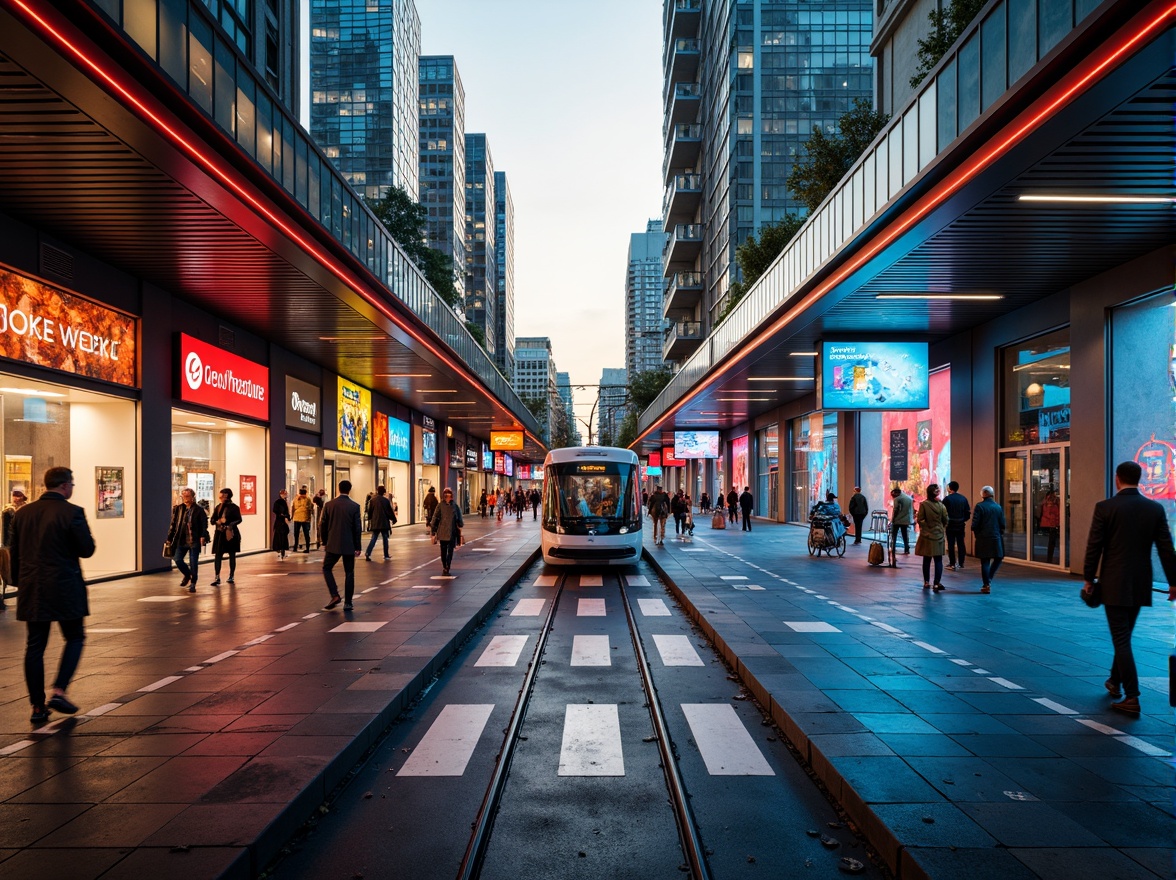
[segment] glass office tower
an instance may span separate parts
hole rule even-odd
[[[625,327],[626,367],[629,383],[639,373],[662,368],[664,331],[666,324],[663,314],[664,277],[662,267],[662,258],[666,237],[661,219],[648,221],[645,232],[630,234],[626,283],[626,323]]]
[[[464,92],[453,56],[421,56],[419,66],[419,144],[420,202],[426,209],[426,233],[429,246],[452,256],[455,287],[464,300],[466,264],[466,204],[465,169]]]
[[[467,321],[479,327],[484,335],[487,354],[496,359],[496,312],[497,271],[495,251],[495,178],[492,158],[486,134],[481,133],[465,135],[466,171],[466,265],[465,315]]]
[[[496,291],[495,316],[495,343],[494,358],[500,369],[508,379],[512,378],[515,370],[514,239],[514,206],[505,172],[496,171],[494,175],[496,227],[495,235]]]

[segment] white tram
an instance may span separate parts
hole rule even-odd
[[[544,464],[542,546],[544,562],[554,565],[616,565],[635,564],[639,561],[642,547],[642,510],[640,501],[638,456],[630,450],[610,447],[574,447],[554,450],[548,453]]]

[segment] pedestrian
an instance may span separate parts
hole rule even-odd
[[[1125,461],[1116,467],[1115,478],[1116,495],[1096,504],[1088,539],[1084,565],[1084,594],[1094,594],[1096,581],[1105,611],[1113,647],[1113,659],[1109,676],[1104,685],[1110,696],[1118,701],[1121,687],[1123,700],[1110,704],[1113,710],[1136,716],[1141,713],[1138,674],[1132,650],[1132,634],[1141,607],[1152,605],[1153,547],[1158,554],[1169,590],[1168,602],[1176,601],[1176,556],[1163,505],[1141,494],[1138,487],[1142,472],[1141,466],[1133,461]],[[23,599],[24,584],[20,582]]]
[[[12,490],[10,502],[0,514],[0,612],[6,608],[5,602],[7,586],[13,582],[10,554],[10,549],[12,545],[12,525],[16,511],[22,508],[27,502],[27,497],[24,491],[18,488]]]
[[[646,489],[642,489],[642,509],[646,509],[648,506],[649,498],[649,494]]]
[[[437,496],[435,488],[430,486],[423,501],[423,506],[425,513],[425,517],[426,527],[428,528],[433,516],[435,510],[439,502]]]
[[[741,530],[748,531],[752,531],[751,522],[752,509],[754,505],[754,499],[749,486],[745,486],[743,492],[738,496],[738,500],[741,511],[742,521],[743,525]]]
[[[229,559],[228,584],[234,585],[236,556],[241,547],[240,525],[242,518],[240,507],[232,501],[233,491],[229,488],[223,488],[219,494],[219,503],[212,513],[211,522],[213,529],[212,549],[214,560],[214,579],[210,585],[216,587],[221,585],[220,576],[223,556],[227,553]]]
[[[365,559],[370,562],[372,552],[378,538],[382,537],[384,560],[390,560],[389,548],[389,537],[391,528],[397,521],[396,515],[391,503],[386,494],[386,487],[381,485],[376,487],[376,493],[371,500],[369,516],[371,536],[370,541],[365,553]]]
[[[982,499],[973,509],[971,529],[974,535],[974,555],[979,559],[982,582],[981,593],[987,594],[991,592],[991,583],[1003,559],[1003,535],[1006,525],[1005,517],[1002,508],[994,500],[994,489],[990,486],[983,486],[982,491]]]
[[[186,488],[181,491],[181,502],[173,507],[167,541],[172,549],[172,557],[183,578],[180,587],[187,587],[189,593],[195,593],[198,574],[199,555],[203,546],[208,542],[208,515],[202,506],[197,504],[194,490]]]
[[[673,515],[675,522],[676,535],[680,536],[684,530],[687,509],[685,503],[683,490],[679,489],[670,500],[670,513]]]
[[[937,593],[945,589],[942,583],[943,559],[946,542],[946,531],[949,521],[948,511],[944,504],[939,500],[940,488],[938,484],[930,484],[926,489],[927,497],[919,506],[917,516],[919,530],[915,550],[916,555],[922,556],[923,590],[932,589]],[[931,580],[930,571],[932,561],[934,561],[934,581]]]
[[[707,492],[703,491],[700,496],[700,514],[705,514],[710,511],[711,501]]]
[[[854,523],[855,544],[862,544],[862,526],[865,518],[869,512],[869,506],[867,498],[863,494],[860,486],[854,486],[854,493],[848,501],[848,512]]]
[[[891,490],[891,496],[893,500],[890,533],[890,548],[896,555],[898,535],[901,531],[904,543],[904,555],[909,555],[910,550],[909,535],[909,530],[913,520],[913,499],[897,486]]]
[[[24,672],[32,710],[30,721],[36,725],[48,721],[50,710],[73,715],[79,708],[65,696],[81,656],[85,637],[84,618],[89,614],[87,592],[79,561],[95,553],[95,543],[82,507],[69,503],[74,487],[72,471],[64,466],[47,469],[44,479],[45,491],[38,500],[20,507],[13,516],[9,546],[12,574],[19,588],[17,600],[17,618],[26,622],[27,636],[24,660]],[[46,702],[44,686],[44,655],[53,621],[58,622],[65,643],[51,695]]]
[[[285,559],[290,546],[289,541],[291,515],[288,502],[288,491],[282,488],[272,507],[272,512],[274,518],[271,533],[271,549],[279,554],[280,559]]]
[[[294,538],[292,552],[298,552],[300,534],[305,535],[305,548],[303,552],[308,554],[310,550],[310,530],[314,509],[314,504],[310,497],[306,486],[302,486],[292,504],[292,517]]]
[[[323,489],[319,489],[312,498],[315,508],[315,522],[314,531],[316,539],[315,549],[318,550],[321,546],[321,522],[322,510],[326,500],[325,496],[327,492]]]
[[[487,518],[488,495],[485,489],[481,490],[478,508],[479,508],[479,513],[481,518]]]
[[[489,515],[492,519],[495,515],[495,510],[497,502],[497,494],[494,489],[492,489],[487,497],[487,502],[489,510]]]
[[[441,502],[436,506],[429,525],[435,543],[440,543],[440,556],[444,575],[448,575],[451,568],[454,548],[461,540],[461,530],[464,524],[460,509],[453,502],[453,491],[447,488],[443,490]]]
[[[738,502],[739,496],[736,487],[732,486],[731,490],[726,497],[728,512],[728,518],[730,522],[738,522]]]
[[[653,494],[649,496],[648,510],[653,522],[654,540],[655,545],[664,544],[665,528],[670,509],[670,498],[660,485],[656,485]]]
[[[360,506],[349,497],[352,486],[350,480],[340,480],[336,497],[324,505],[321,529],[325,551],[322,571],[330,596],[329,602],[324,606],[324,610],[330,610],[338,606],[341,600],[333,571],[336,562],[342,560],[345,577],[344,611],[352,610],[355,585],[354,562],[362,551],[362,540],[361,536],[362,514]]]
[[[948,558],[947,568],[952,571],[963,570],[966,555],[965,542],[966,528],[971,515],[970,503],[966,496],[959,492],[959,483],[953,480],[947,484],[948,492],[942,502],[948,513],[948,523],[946,531],[946,546]]]
[[[533,520],[537,520],[537,515],[542,499],[541,493],[538,487],[533,487],[530,494],[530,501],[533,512]]]
[[[1057,492],[1051,487],[1047,487],[1048,491],[1042,502],[1039,523],[1039,528],[1047,534],[1047,564],[1053,565],[1059,537],[1060,521],[1060,501]]]

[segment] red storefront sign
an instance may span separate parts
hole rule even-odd
[[[663,447],[662,454],[662,466],[685,467],[688,461],[682,459],[678,459],[674,457],[674,447]]]
[[[256,476],[240,475],[240,508],[242,515],[256,515],[258,510],[257,503],[257,480]]]
[[[181,400],[260,420],[269,420],[269,368],[248,360],[183,334],[179,334],[179,396]]]

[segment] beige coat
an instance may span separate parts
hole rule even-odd
[[[924,500],[918,507],[916,521],[920,530],[914,551],[916,555],[928,557],[944,556],[946,550],[946,526],[948,522],[948,514],[945,506],[940,501]]]

